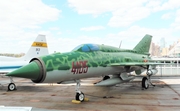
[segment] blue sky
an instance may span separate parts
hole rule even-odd
[[[105,44],[114,46],[118,47],[121,40],[122,42],[122,48],[126,48],[130,49],[134,47],[140,40],[145,34],[149,34],[153,36],[153,42],[159,44],[160,39],[164,37],[166,41],[167,46],[174,43],[180,39],[180,0],[121,0],[25,0],[15,0],[17,1],[9,0],[4,1],[0,1],[0,25],[1,23],[0,32],[0,53],[20,53],[22,52],[26,53],[32,42],[38,34],[42,34],[46,35],[50,54],[55,51],[62,52],[70,51],[76,46],[84,43],[88,43]]]

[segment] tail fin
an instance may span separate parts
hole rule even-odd
[[[146,34],[139,43],[135,46],[133,50],[138,52],[139,53],[145,54],[149,54],[150,45],[151,45],[152,36],[147,34]]]
[[[48,48],[45,35],[38,35],[36,39],[32,44],[29,50],[24,57],[24,60],[29,60],[35,57],[39,57],[40,56],[49,54],[48,49]]]

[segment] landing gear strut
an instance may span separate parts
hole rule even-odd
[[[80,81],[78,81],[76,87],[76,94],[75,98],[78,102],[79,101],[83,102],[85,98],[85,97],[84,93],[79,90],[80,84],[81,86]]]
[[[9,83],[8,87],[8,91],[12,91],[16,90],[16,85],[15,85],[13,80],[11,76],[10,78],[10,82],[12,83]]]

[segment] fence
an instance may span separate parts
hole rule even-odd
[[[165,65],[163,65],[157,66],[158,72],[156,75],[161,76],[180,76],[180,58],[153,58],[153,60],[156,60],[162,63],[165,63]]]

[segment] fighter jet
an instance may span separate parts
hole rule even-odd
[[[19,58],[12,57],[0,56],[0,74],[6,74],[23,66],[28,64],[31,59],[35,57],[39,57],[40,56],[49,54],[48,51],[46,39],[45,35],[42,35],[40,33],[32,44],[28,52],[23,56]],[[8,90],[11,91],[16,89],[16,85],[14,84],[13,79],[11,76],[10,79],[11,83],[8,86]]]
[[[98,77],[102,76],[103,77],[101,81],[95,84],[97,86],[111,86],[125,82],[129,82],[136,77],[132,75],[128,75],[128,73],[135,71],[136,74],[139,75],[146,70],[147,72],[147,76],[143,77],[142,82],[142,86],[144,89],[148,89],[149,85],[153,85],[151,82],[151,76],[157,73],[156,65],[160,64],[155,61],[153,61],[150,57],[149,49],[150,47],[152,36],[147,34],[146,34],[140,42],[135,46],[133,50],[123,49],[105,45],[91,44],[84,44],[80,45],[75,48],[70,52],[64,53],[57,53],[31,59],[29,64],[7,74],[9,76],[27,78],[31,79],[35,83],[56,83],[60,84],[67,83],[73,83],[73,82],[77,83],[76,88],[76,92],[75,99],[78,101],[84,101],[85,97],[84,93],[79,90],[80,84],[80,79],[94,77]]]

